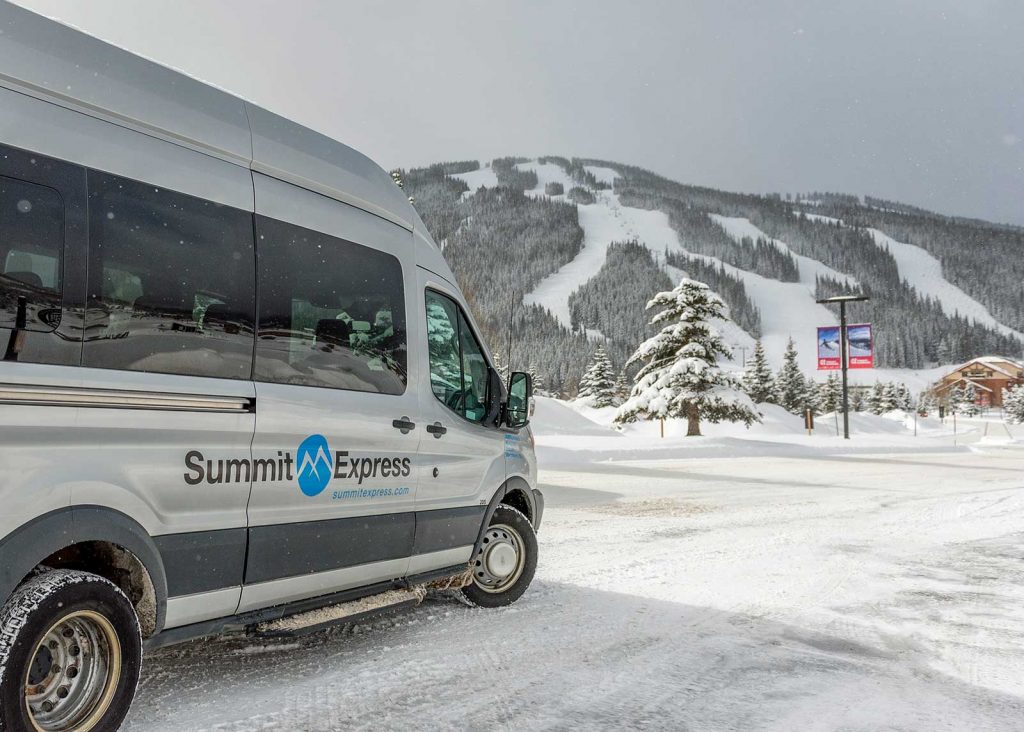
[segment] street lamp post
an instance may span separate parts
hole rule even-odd
[[[840,307],[841,368],[842,374],[842,394],[844,439],[850,439],[849,426],[848,368],[848,342],[847,327],[846,304],[850,302],[860,302],[870,300],[866,295],[843,295],[817,300],[817,304],[833,304],[838,303]]]

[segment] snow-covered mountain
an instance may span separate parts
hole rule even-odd
[[[517,158],[440,164],[402,172],[406,187],[455,271],[495,351],[503,356],[510,307],[515,307],[517,345],[512,366],[533,368],[553,391],[571,395],[596,341],[607,341],[609,354],[619,368],[646,333],[644,303],[657,291],[670,288],[684,275],[708,282],[728,303],[736,323],[726,333],[739,363],[760,337],[771,361],[778,366],[788,338],[794,338],[805,373],[814,373],[816,327],[837,323],[837,312],[814,302],[820,296],[852,291],[869,293],[872,302],[850,307],[853,321],[875,323],[878,369],[853,374],[861,383],[898,378],[913,387],[923,386],[946,364],[993,352],[1019,356],[1024,349],[1024,229],[947,217],[891,202],[836,194],[754,196],[680,184],[636,167],[603,161],[548,157],[532,160]]]

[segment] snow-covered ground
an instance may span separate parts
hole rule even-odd
[[[542,195],[558,200],[565,200],[564,195],[576,184],[567,174],[562,166],[555,163],[549,163],[541,164],[534,161],[515,165],[517,169],[524,171],[532,171],[537,174],[538,184],[533,190],[526,191],[526,195]],[[545,187],[548,183],[558,183],[562,185],[564,193],[557,196],[546,196]]]
[[[541,558],[534,586],[517,605],[500,611],[473,610],[446,599],[429,601],[419,609],[290,641],[206,640],[149,654],[127,730],[374,730],[437,729],[880,730],[1020,730],[1024,707],[1024,426],[1017,442],[988,446],[982,433],[994,420],[974,421],[971,446],[954,446],[934,422],[917,439],[895,420],[865,418],[849,443],[822,435],[808,437],[778,413],[757,433],[729,427],[708,429],[711,438],[655,437],[650,424],[610,437],[601,414],[542,398],[534,420],[548,506],[540,535]],[[624,454],[612,459],[585,446],[604,439],[620,443]]]
[[[464,198],[469,196],[476,192],[480,187],[493,188],[498,186],[498,180],[489,163],[481,163],[481,167],[477,170],[459,174],[455,174],[450,177],[466,182],[469,188],[463,195]]]

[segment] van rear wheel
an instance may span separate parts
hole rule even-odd
[[[538,555],[536,535],[530,522],[521,512],[510,506],[502,504],[497,507],[485,532],[479,548],[472,561],[473,582],[460,590],[464,597],[474,605],[491,608],[510,605],[521,597],[529,586],[535,574]]]
[[[35,576],[18,588],[0,612],[0,730],[7,732],[98,732],[117,729],[126,715],[135,693],[141,667],[142,645],[139,622],[132,605],[119,588],[104,578],[81,571],[53,570]]]

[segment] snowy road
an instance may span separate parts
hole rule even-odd
[[[449,600],[430,601],[414,611],[289,642],[214,641],[165,650],[149,655],[129,730],[547,729],[624,728],[723,730],[1021,729],[1024,702],[1024,451],[839,456],[821,450],[797,456],[599,464],[542,475],[550,506],[541,535],[542,558],[535,586],[517,606],[501,611],[470,610]]]

